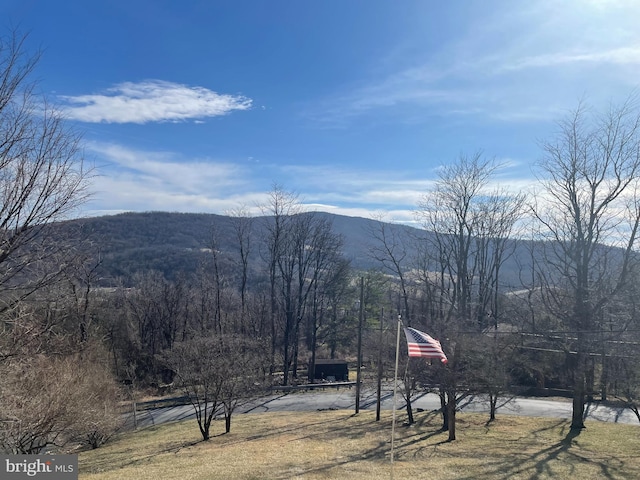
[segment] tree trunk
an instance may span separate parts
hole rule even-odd
[[[588,363],[588,368],[586,374],[586,380],[585,385],[586,389],[585,393],[586,397],[586,401],[591,402],[593,401],[593,393],[595,390],[595,362],[593,357],[590,357]]]
[[[609,377],[609,373],[608,371],[609,367],[607,359],[605,354],[603,352],[602,357],[602,362],[601,385],[601,401],[607,401],[607,393]]]
[[[227,415],[225,415],[225,432],[228,433],[230,432],[231,426],[231,415],[230,413]]]
[[[406,408],[408,420],[408,424],[411,425],[415,422],[413,415],[412,408],[411,399],[407,396]]]
[[[585,394],[586,374],[585,369],[584,354],[578,351],[577,355],[574,376],[574,387],[573,398],[572,415],[571,430],[584,429],[584,422]]]
[[[449,419],[446,397],[444,390],[440,389],[439,394],[441,407],[441,411],[443,419],[443,423],[441,431],[448,431],[449,425],[448,419]]]
[[[287,311],[285,321],[285,327],[283,339],[283,352],[284,356],[283,361],[283,376],[284,374],[283,385],[289,385],[289,371],[291,366],[292,358],[290,347],[291,343],[292,327],[291,313]]]
[[[313,334],[312,342],[311,355],[311,359],[308,366],[308,379],[309,383],[314,383],[315,379],[315,369],[316,359],[317,337],[317,330],[315,324],[313,330],[312,336]]]
[[[494,421],[496,418],[496,407],[498,398],[498,394],[496,393],[491,393],[489,394],[490,406],[490,421]]]
[[[581,429],[585,428],[583,419],[585,402],[584,399],[584,391],[579,392],[577,388],[574,392],[573,401],[573,407],[571,429]]]
[[[447,400],[448,422],[448,441],[452,441],[456,440],[456,396],[455,391],[447,392]]]

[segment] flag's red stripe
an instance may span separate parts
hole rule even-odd
[[[408,350],[409,356],[420,356],[434,358],[447,358],[442,350],[436,346],[415,344],[408,344]]]
[[[412,353],[426,354],[445,355],[442,351],[430,349],[411,349],[410,347],[409,351],[410,355]]]
[[[442,349],[440,347],[428,345],[410,344],[408,344],[409,351],[410,350],[414,349],[412,350],[430,351],[443,353]]]

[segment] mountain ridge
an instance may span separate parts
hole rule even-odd
[[[168,278],[174,278],[180,272],[193,273],[212,244],[212,233],[215,228],[217,249],[232,262],[236,255],[236,237],[233,222],[238,221],[238,217],[206,213],[154,212],[130,212],[94,217],[87,217],[63,222],[63,226],[79,228],[84,236],[100,254],[105,275],[102,284],[114,283],[123,278],[132,278],[136,273],[152,270],[161,271]],[[380,230],[380,220],[354,217],[323,212],[307,212],[302,215],[313,215],[317,218],[327,220],[331,223],[333,232],[342,236],[344,242],[342,252],[356,270],[366,270],[380,268],[381,264],[368,253],[375,242],[372,232]],[[252,227],[253,261],[259,260],[262,242],[265,237],[264,226],[268,216],[251,217],[253,222]],[[398,235],[403,241],[411,238],[428,235],[425,230],[402,224],[382,222],[388,230]],[[511,258],[505,262],[504,273],[508,284],[513,284],[518,276],[513,273],[517,266]]]

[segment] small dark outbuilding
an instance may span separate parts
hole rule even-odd
[[[346,361],[342,360],[329,359],[321,360],[315,359],[314,379],[330,381],[348,381],[349,379],[348,365]]]

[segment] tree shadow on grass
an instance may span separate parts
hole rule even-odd
[[[328,422],[325,420],[321,420],[311,423],[307,422],[300,424],[293,423],[288,425],[284,425],[279,427],[272,427],[251,435],[244,436],[235,440],[231,440],[224,443],[224,445],[232,445],[240,443],[244,443],[251,441],[265,440],[277,436],[288,434],[292,434],[298,432],[302,432],[306,434],[308,429],[313,427],[326,426]],[[226,437],[229,435],[225,431],[211,436],[212,439]],[[296,438],[305,438],[304,436]]]
[[[351,464],[368,461],[389,462],[391,457],[391,442],[392,420],[388,419],[377,421],[372,418],[357,424],[343,421],[323,434],[310,434],[296,439],[298,440],[311,439],[325,441],[335,440],[336,438],[356,440],[372,433],[379,434],[384,433],[385,438],[371,439],[367,441],[374,446],[350,455],[346,454],[331,461],[324,460],[315,465],[305,467],[297,466],[296,476],[302,476],[322,473],[327,476],[332,470]],[[396,440],[395,458],[399,460],[410,452],[415,456],[421,456],[412,447],[434,436],[445,434],[440,428],[430,423],[437,417],[437,411],[424,416],[417,422],[412,425],[403,424],[395,427],[403,433]],[[287,472],[271,478],[275,480],[283,480],[291,478],[291,474]],[[357,418],[355,413],[342,420]]]
[[[174,442],[168,445],[164,448],[160,448],[144,455],[136,455],[135,448],[127,449],[132,453],[128,461],[120,462],[114,462],[113,457],[113,453],[109,452],[102,457],[97,458],[93,457],[90,463],[83,461],[83,474],[107,472],[141,464],[147,463],[159,455],[170,453],[177,454],[181,449],[193,447],[205,441],[200,439],[194,441]]]
[[[456,478],[463,480],[486,478],[505,480],[518,476],[530,479],[557,477],[559,466],[570,471],[563,475],[580,475],[580,464],[590,464],[598,468],[597,478],[624,478],[625,462],[612,456],[595,458],[576,444],[582,430],[570,430],[568,421],[562,419],[512,439],[512,448],[506,446],[503,454],[499,451],[452,451],[448,449],[446,455],[467,458],[476,457],[481,465],[481,477],[476,469]],[[328,476],[349,465],[367,461],[378,462],[383,465],[390,460],[390,448],[392,420],[386,417],[377,422],[372,415],[352,414],[328,415],[318,412],[318,418],[308,417],[304,423],[283,421],[276,427],[261,423],[252,435],[242,434],[241,438],[231,437],[219,444],[230,445],[272,438],[285,435],[292,441],[310,440],[324,442],[339,442],[343,439],[352,440],[367,439],[361,443],[368,446],[358,451],[337,452],[335,458],[291,466],[297,476],[318,474]],[[408,427],[399,423],[405,418],[401,415],[397,417],[395,459],[413,461],[436,455],[439,446],[449,443],[444,436],[442,441],[434,444],[433,440],[447,433],[441,431],[439,411],[431,411],[420,415],[414,425]],[[117,465],[91,461],[90,471],[112,470],[153,461],[154,456],[165,453],[176,453],[180,450],[208,443],[200,440],[188,442],[174,442],[152,454],[137,456],[132,448],[130,458]],[[293,475],[283,464],[283,472],[272,478],[285,480]],[[562,438],[549,446],[549,438],[557,437],[558,431]],[[491,426],[484,425],[488,432]]]
[[[581,430],[571,430],[567,421],[562,419],[530,432],[512,440],[513,448],[506,447],[504,453],[487,451],[449,452],[445,454],[467,458],[478,457],[480,468],[470,468],[466,476],[456,476],[462,480],[474,480],[478,478],[488,478],[506,480],[516,477],[532,479],[556,478],[560,473],[564,479],[582,475],[581,465],[590,465],[590,471],[597,470],[596,478],[611,479],[625,477],[625,461],[611,456],[595,458],[589,451],[581,448],[577,443]],[[324,442],[346,439],[357,440],[371,433],[378,434],[378,439],[369,437],[365,443],[368,447],[357,452],[346,452],[330,460],[324,459],[302,465],[291,465],[291,469],[295,469],[295,476],[318,475],[330,476],[346,466],[368,461],[379,462],[381,466],[390,460],[391,420],[387,419],[377,422],[372,418],[359,422],[351,422],[350,419],[357,419],[356,414],[332,419],[329,423],[323,422],[328,428],[321,432],[302,432],[295,440],[311,439]],[[434,456],[438,447],[450,443],[445,439],[435,444],[427,440],[447,434],[439,429],[440,418],[436,411],[421,416],[418,422],[411,426],[397,426],[398,432],[402,432],[396,440],[395,459],[410,461],[421,460],[427,455]],[[291,471],[285,471],[271,478],[282,480],[291,478]],[[556,436],[559,429],[561,439],[549,445],[550,434]]]
[[[496,457],[493,461],[485,462],[486,467],[483,475],[490,478],[507,480],[517,476],[526,475],[526,478],[534,479],[541,478],[555,478],[559,473],[554,470],[554,465],[560,465],[570,470],[562,476],[568,478],[581,475],[577,470],[578,465],[589,463],[598,467],[599,471],[597,478],[609,479],[620,478],[624,473],[624,462],[617,458],[617,465],[613,465],[606,460],[595,460],[582,452],[577,448],[575,443],[582,430],[569,428],[565,420],[530,433],[532,437],[538,437],[541,433],[552,430],[563,424],[562,432],[566,431],[565,437],[557,443],[533,453],[529,453],[525,447],[521,447],[520,452],[506,452],[503,458]],[[476,480],[477,472],[471,475],[458,478],[461,480]],[[528,437],[522,437],[515,444],[526,441]],[[485,454],[481,452],[475,456],[483,456]],[[472,452],[467,456],[474,456]]]
[[[229,434],[222,432],[210,435],[209,440],[200,439],[189,441],[175,441],[165,446],[147,454],[136,454],[135,447],[127,449],[132,453],[123,462],[113,462],[113,452],[105,453],[104,457],[93,458],[90,464],[85,464],[83,468],[83,473],[93,473],[111,471],[144,464],[149,462],[159,455],[170,453],[176,454],[182,449],[211,444],[218,439],[229,438]],[[251,441],[266,440],[272,437],[294,434],[298,432],[306,434],[308,429],[313,430],[318,427],[327,425],[327,421],[320,419],[312,423],[306,422],[301,424],[293,423],[277,427],[261,427],[260,431],[253,435],[243,436],[225,441],[219,445],[230,446]],[[161,425],[145,429],[148,433],[163,427]],[[193,421],[195,430],[195,420],[185,420]],[[218,420],[214,420],[213,427]]]

